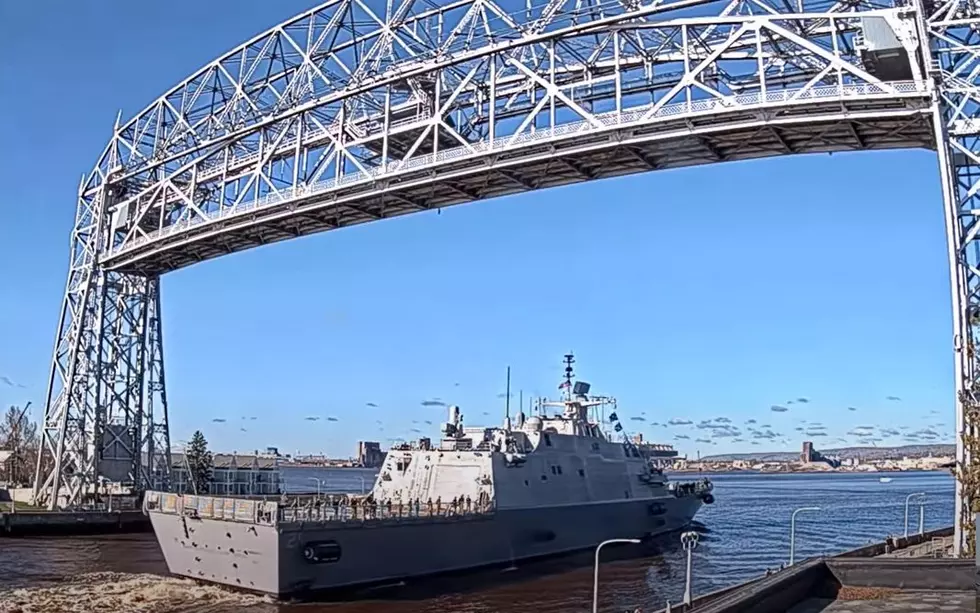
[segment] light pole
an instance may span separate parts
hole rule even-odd
[[[822,508],[814,506],[815,507],[804,507],[794,510],[791,516],[791,534],[790,553],[789,566],[793,565],[795,561],[795,523],[797,514],[804,511],[818,511]]]
[[[919,492],[910,494],[906,497],[905,504],[904,536],[908,539],[908,534],[909,504],[912,498],[919,496],[925,496],[925,492]]]
[[[317,485],[317,491],[316,493],[318,498],[320,497],[321,493],[321,479],[314,477],[308,477],[308,480],[311,480],[316,481]]]
[[[601,542],[596,548],[595,553],[594,574],[593,597],[593,604],[592,609],[593,613],[597,613],[598,608],[598,589],[599,561],[600,551],[605,545],[617,543],[628,543],[637,544],[641,542],[639,539],[611,539]]]
[[[683,603],[690,607],[692,599],[692,563],[693,551],[696,547],[698,543],[699,537],[698,533],[693,531],[689,531],[681,534],[681,541],[683,548],[687,553],[686,568],[686,582]]]
[[[920,507],[919,528],[919,535],[922,536],[924,535],[924,507],[926,496],[922,495],[919,499],[918,498]]]

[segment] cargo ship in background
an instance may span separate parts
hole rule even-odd
[[[149,491],[143,501],[169,569],[174,574],[279,596],[294,595],[336,588],[389,583],[429,575],[479,568],[588,549],[610,538],[646,539],[688,526],[702,505],[713,503],[712,484],[707,478],[685,483],[669,481],[659,466],[628,437],[616,441],[602,429],[607,408],[616,432],[621,432],[613,398],[590,395],[590,384],[573,380],[573,355],[566,355],[561,401],[537,401],[537,414],[525,415],[522,409],[512,422],[509,412],[500,427],[464,427],[459,407],[451,406],[438,448],[426,442],[389,451],[369,494],[332,496],[309,500],[267,501]]]

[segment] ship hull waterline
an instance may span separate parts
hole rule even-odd
[[[646,539],[677,531],[689,525],[702,504],[701,498],[691,496],[653,498],[496,511],[492,514],[389,522],[294,522],[266,525],[203,518],[149,511],[151,522],[171,574],[280,597],[387,584],[451,573],[470,571],[592,549],[605,540],[627,538]],[[312,563],[304,555],[310,544],[326,543],[337,553],[326,562]]]

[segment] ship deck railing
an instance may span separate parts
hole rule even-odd
[[[331,503],[324,501],[288,507],[279,507],[279,521],[285,523],[308,522],[373,522],[412,521],[436,519],[459,519],[474,518],[493,514],[495,510],[493,503],[482,504],[461,502],[453,503],[438,502],[386,503],[370,503],[363,501],[359,504],[339,503]]]
[[[464,501],[446,502],[378,503],[365,500],[349,499],[343,501],[322,499],[300,503],[296,501],[289,503],[219,496],[196,495],[149,491],[144,496],[143,507],[144,513],[156,513],[179,516],[189,519],[211,519],[273,526],[282,523],[326,522],[355,523],[472,519],[492,515],[495,511],[494,501],[484,502]]]

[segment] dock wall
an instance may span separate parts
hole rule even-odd
[[[0,513],[0,537],[22,537],[48,535],[73,535],[146,532],[151,529],[149,519],[139,510],[122,510],[120,511],[78,511],[74,512],[52,511],[19,511],[12,513]]]

